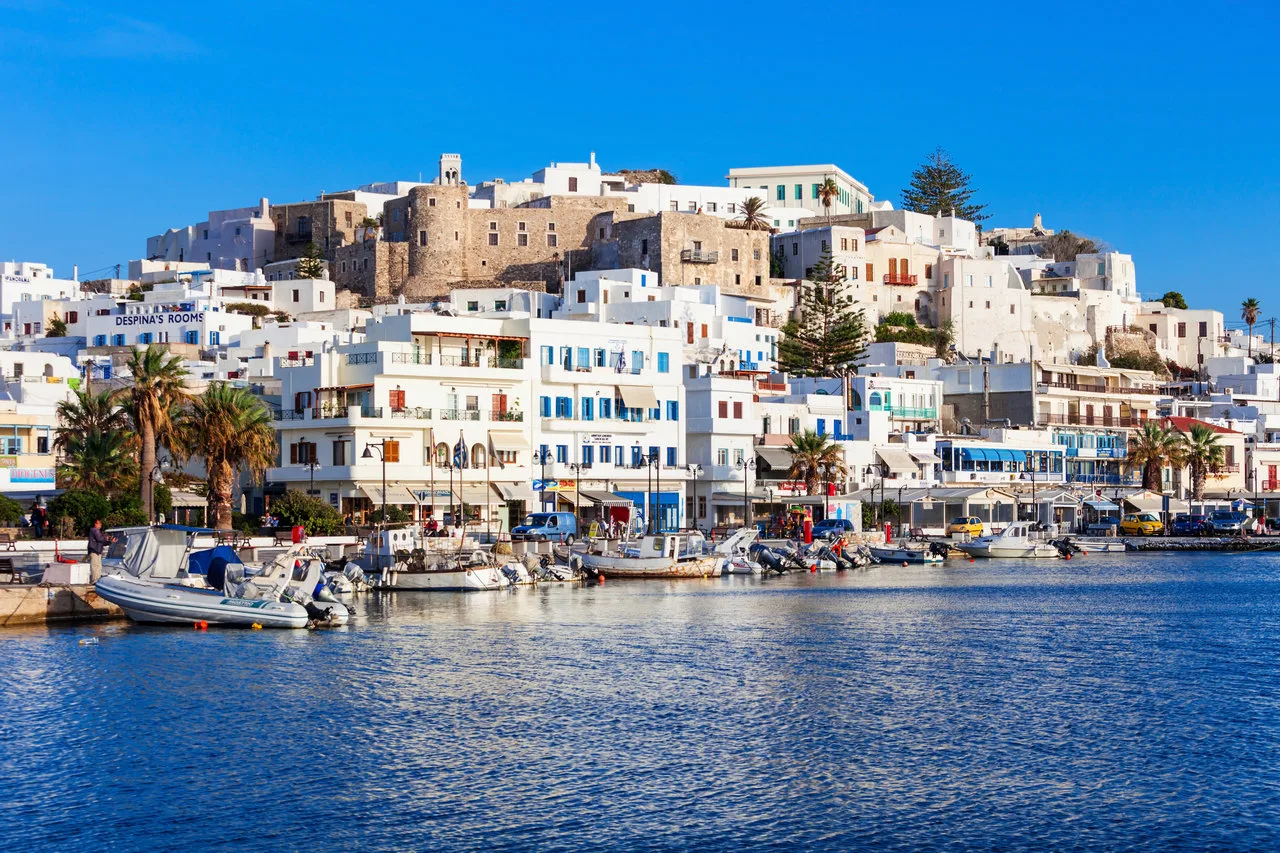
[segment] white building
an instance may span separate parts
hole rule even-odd
[[[1039,349],[1033,322],[1031,293],[1014,267],[1005,258],[985,259],[944,257],[934,272],[937,288],[935,299],[937,323],[951,322],[955,338],[955,348],[960,354],[976,356],[998,348],[1007,359],[1025,359],[1035,357]]]
[[[1163,359],[1171,360],[1181,366],[1201,370],[1207,359],[1226,354],[1227,348],[1223,314],[1216,310],[1167,308],[1162,302],[1142,302],[1133,324],[1150,331],[1156,336],[1157,350]]]
[[[727,178],[731,187],[752,190],[770,204],[779,207],[803,208],[818,214],[830,213],[834,215],[860,213],[872,209],[874,198],[867,187],[834,164],[767,167],[730,168]],[[819,196],[819,188],[829,178],[834,179],[839,191],[830,208],[824,207]]]
[[[0,262],[0,337],[10,337],[16,334],[22,334],[21,327],[15,328],[15,311],[18,304],[75,298],[80,295],[80,285],[77,281],[56,279],[51,268],[44,264],[23,262]],[[41,319],[36,321],[43,325],[48,321],[41,310]]]
[[[146,260],[202,263],[216,269],[250,271],[261,268],[274,259],[275,224],[270,217],[268,200],[262,197],[257,206],[209,212],[207,221],[173,229],[146,239]]]

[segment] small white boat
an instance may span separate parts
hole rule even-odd
[[[750,559],[749,548],[758,537],[758,530],[754,528],[742,528],[716,545],[712,553],[722,555],[724,559],[721,569],[722,575],[761,575],[764,569],[760,562]]]
[[[1124,540],[1117,538],[1073,538],[1069,540],[1082,551],[1089,553],[1125,553],[1128,549]]]
[[[943,557],[939,554],[934,553],[927,547],[913,547],[904,542],[897,545],[868,546],[871,555],[881,562],[890,563],[939,563],[943,561]]]
[[[1058,558],[1062,556],[1058,547],[1050,543],[1039,532],[1034,530],[1032,522],[1011,522],[999,534],[984,536],[967,543],[956,543],[954,547],[974,557],[995,558]]]
[[[625,543],[616,552],[586,551],[580,555],[584,568],[591,573],[599,573],[608,578],[673,578],[708,577],[720,574],[724,556],[706,551],[704,535],[695,532],[653,534]]]

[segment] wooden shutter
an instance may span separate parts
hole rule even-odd
[[[402,390],[392,390],[389,392],[390,406],[393,410],[402,410],[405,406],[405,392]]]
[[[299,445],[295,443],[290,445],[290,464],[296,464],[299,462]]]
[[[718,406],[718,416],[723,419],[728,417],[728,405],[727,401],[719,401]]]
[[[399,444],[398,440],[387,440],[385,444],[385,455],[387,463],[397,463],[400,461]]]
[[[733,411],[735,419],[741,419],[743,416],[743,403],[735,401],[733,404]]]

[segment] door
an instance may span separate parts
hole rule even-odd
[[[693,344],[695,340],[694,335],[694,324],[691,322],[687,322],[687,331],[686,342],[689,344]]]
[[[492,411],[495,417],[505,415],[507,411],[507,394],[496,393],[492,395]]]
[[[891,257],[888,261],[888,275],[891,282],[893,281],[897,274],[897,260]]]

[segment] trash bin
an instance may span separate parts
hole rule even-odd
[[[300,544],[306,539],[304,526],[298,525],[294,525],[292,528],[292,542],[295,544]]]

